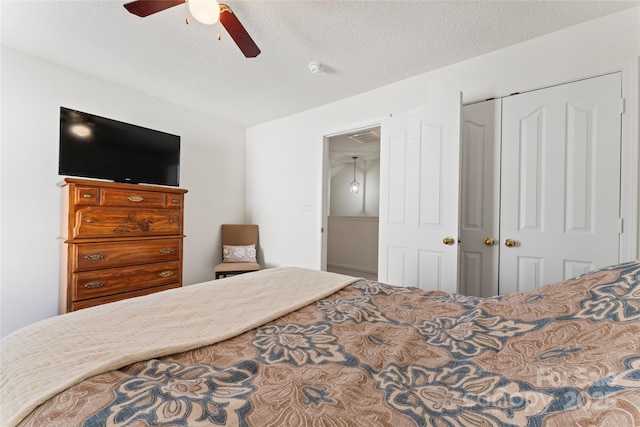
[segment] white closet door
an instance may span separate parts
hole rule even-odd
[[[500,248],[499,235],[500,184],[501,110],[501,99],[495,99],[462,107],[461,179],[460,264],[460,290],[461,294],[486,297],[498,295],[498,272]]]
[[[391,284],[420,287],[429,290],[457,291],[458,232],[460,117],[461,93],[452,93],[432,97],[428,105],[405,114],[397,115],[383,122],[381,130],[381,158],[379,260],[379,280]]]
[[[500,293],[505,294],[518,291],[527,291],[543,284],[559,281],[589,270],[618,262],[619,234],[621,76],[617,73],[509,97],[503,100],[501,203]],[[515,245],[508,247],[504,244],[507,238]]]

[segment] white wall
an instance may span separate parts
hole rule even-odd
[[[327,223],[327,231],[329,235],[327,246],[327,271],[366,277],[377,281],[378,271],[378,217],[352,216],[329,216]]]
[[[57,314],[59,209],[59,188],[55,185],[63,178],[57,175],[59,112],[60,105],[181,135],[181,187],[189,190],[185,197],[184,284],[190,284],[213,279],[213,267],[220,257],[220,223],[244,221],[245,130],[122,87],[2,47],[1,80],[1,132],[0,207],[1,211],[0,320],[2,337],[24,325]]]
[[[611,15],[409,79],[350,98],[247,129],[247,175],[246,204],[248,220],[260,224],[262,245],[267,263],[274,266],[294,265],[321,269],[322,183],[323,136],[374,125],[389,114],[402,112],[428,102],[431,92],[444,88],[452,88],[464,92],[465,103],[560,83],[625,68],[627,79],[630,68],[637,78],[638,58],[640,51],[640,6]],[[627,115],[632,114],[632,120],[625,119],[625,138],[638,139],[638,89],[635,85],[633,95],[627,101]],[[637,152],[631,151],[625,160],[637,169],[638,161]],[[311,202],[314,209],[304,209]],[[633,205],[629,210],[638,210]]]

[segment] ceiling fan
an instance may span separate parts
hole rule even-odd
[[[124,7],[131,13],[141,17],[145,17],[172,7],[188,2],[190,11],[195,18],[201,22],[207,24],[212,24],[218,21],[218,16],[221,23],[242,52],[247,58],[252,58],[258,56],[261,52],[260,50],[231,9],[225,4],[219,4],[214,0],[137,0],[124,4]]]

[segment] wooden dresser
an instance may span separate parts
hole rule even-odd
[[[123,299],[139,296],[182,286],[183,210],[183,201],[186,190],[177,188],[115,183],[71,178],[67,178],[58,184],[62,189],[62,223],[59,314]]]

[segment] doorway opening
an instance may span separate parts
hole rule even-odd
[[[366,278],[370,280],[378,280],[378,239],[380,171],[380,127],[376,126],[331,136],[325,137],[325,166],[324,207],[323,264],[326,271]]]

